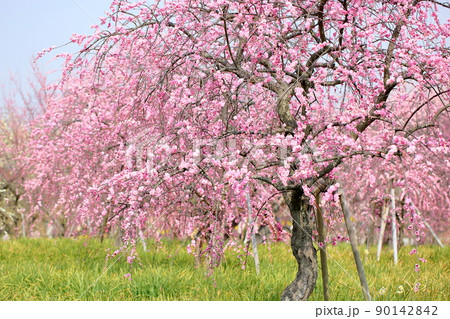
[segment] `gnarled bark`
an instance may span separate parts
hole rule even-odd
[[[312,222],[310,216],[311,207],[309,203],[309,198],[305,197],[300,189],[292,192],[287,201],[293,221],[293,231],[291,241],[292,252],[298,263],[298,271],[295,279],[283,292],[281,296],[281,300],[286,301],[296,301],[307,300],[315,286],[318,275],[318,270],[316,249],[314,248],[312,238]]]
[[[279,91],[277,101],[277,112],[281,122],[285,124],[285,128],[287,133],[293,133],[298,126],[296,121],[290,110],[290,101],[294,93],[294,86],[288,88],[284,88]]]

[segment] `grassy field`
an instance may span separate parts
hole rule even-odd
[[[194,267],[194,256],[188,255],[182,243],[173,241],[167,243],[163,246],[150,243],[147,252],[140,251],[140,263],[135,263],[132,267],[122,258],[111,266],[115,259],[106,259],[108,244],[101,244],[96,240],[82,238],[78,239],[23,239],[0,242],[0,300],[279,300],[282,291],[295,275],[296,265],[288,246],[282,243],[259,247],[262,274],[256,275],[250,256],[246,269],[242,269],[239,260],[231,253],[227,254],[225,262],[208,277],[206,269]],[[393,265],[392,252],[385,248],[380,262],[376,262],[374,246],[365,257],[363,247],[361,251],[372,297],[376,300],[450,300],[449,267],[450,248],[418,247],[419,254],[409,256],[410,247],[402,248],[399,254],[399,264]],[[349,244],[329,248],[329,256],[336,261],[329,260],[330,284],[330,299],[335,300],[363,300]],[[310,300],[322,300],[322,286],[320,278]],[[415,282],[420,282],[420,291],[414,292]],[[418,273],[413,268],[416,263],[422,264]],[[418,261],[417,257],[424,257],[428,262]],[[132,281],[123,276],[132,273]],[[110,268],[104,274],[105,266]],[[403,291],[398,286],[403,286]]]

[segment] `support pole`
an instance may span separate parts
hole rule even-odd
[[[251,206],[249,193],[247,191],[246,195],[246,199],[249,216],[249,226],[247,231],[251,231],[251,241],[254,258],[255,266],[257,274],[261,273],[260,272],[260,267],[258,251],[257,246],[256,235],[254,231],[252,226],[254,221],[252,213],[252,208]]]
[[[339,192],[339,197],[344,217],[345,222],[349,236],[352,249],[362,289],[365,301],[371,301],[372,299],[369,292],[368,285],[363,266],[360,256],[357,244],[357,240],[356,235],[351,219],[350,213],[344,193],[342,189]]]
[[[383,205],[381,219],[380,233],[379,236],[377,248],[377,261],[381,260],[380,259],[381,252],[383,243],[383,239],[386,226],[386,221],[389,211],[389,209],[385,201],[383,201]]]
[[[431,226],[429,224],[424,218],[418,209],[416,207],[416,211],[417,213],[421,218],[425,225],[428,229],[437,243],[440,247],[444,247],[443,243],[441,241],[437,235],[433,230]]]
[[[323,295],[324,301],[329,301],[329,291],[328,293],[329,282],[327,262],[326,246],[319,247],[320,254],[321,270],[323,289]],[[324,224],[322,211],[320,205],[320,193],[316,197],[317,219],[318,237],[318,241],[323,244],[325,240]]]
[[[139,235],[141,242],[143,246],[144,251],[147,252],[147,246],[145,237],[143,232],[142,229],[139,229]]]
[[[395,192],[394,188],[391,188],[391,220],[392,236],[393,254],[394,260],[394,264],[398,264],[398,254],[397,233],[397,227],[395,207]]]
[[[23,213],[21,213],[22,222],[21,227],[22,225],[22,237],[25,238],[27,237],[26,234],[25,217],[25,214]]]

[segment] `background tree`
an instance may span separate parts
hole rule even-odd
[[[0,105],[0,236],[6,234],[15,235],[18,233],[17,226],[22,225],[20,233],[23,237],[27,235],[24,209],[26,206],[23,200],[24,192],[24,184],[26,180],[27,174],[26,166],[24,158],[27,158],[27,145],[30,139],[30,124],[38,114],[44,113],[45,105],[45,77],[34,67],[34,79],[29,81],[28,85],[24,85],[17,79],[11,77],[12,89],[8,92],[2,92],[2,101]]]
[[[391,188],[395,189],[397,206],[396,214],[399,225],[400,245],[402,235],[408,236],[421,242],[425,239],[424,232],[428,232],[424,223],[430,223],[432,228],[446,237],[446,225],[440,222],[449,218],[448,196],[446,190],[449,186],[448,171],[449,116],[441,114],[449,107],[447,91],[441,99],[433,92],[423,92],[419,95],[413,94],[409,97],[402,97],[397,100],[397,107],[390,120],[398,127],[391,132],[392,145],[390,150],[399,152],[402,156],[386,155],[382,160],[378,157],[363,162],[353,161],[348,163],[346,169],[342,171],[343,187],[349,190],[353,197],[352,206],[363,213],[360,220],[364,233],[361,237],[366,237],[370,224],[378,226],[383,205],[389,205]],[[378,135],[379,129],[374,125],[372,133]],[[373,244],[376,234],[371,234]],[[352,180],[351,176],[357,176],[357,180]],[[420,217],[418,212],[425,212]],[[407,112],[412,108],[414,112]],[[435,98],[429,103],[431,97]]]

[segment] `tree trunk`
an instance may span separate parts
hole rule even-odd
[[[318,270],[316,250],[313,245],[312,236],[312,231],[310,213],[312,207],[309,203],[309,198],[304,197],[302,190],[297,190],[292,192],[287,200],[293,222],[293,229],[291,243],[293,254],[297,261],[298,265],[298,271],[295,279],[283,292],[281,296],[281,300],[286,301],[298,301],[307,300],[314,289],[318,275]]]

